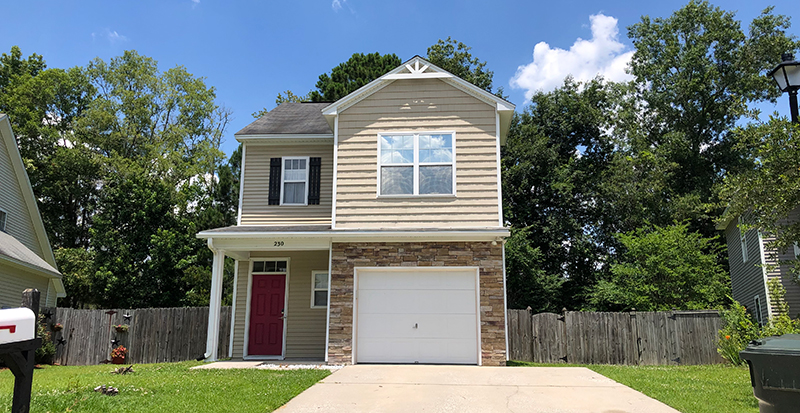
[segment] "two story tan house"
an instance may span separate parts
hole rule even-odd
[[[214,253],[207,361],[226,356],[217,353],[223,260],[226,255],[236,260],[230,355],[234,359],[287,359],[324,360],[331,364],[380,363],[436,363],[504,366],[506,358],[504,238],[510,235],[503,222],[499,156],[514,112],[514,105],[453,75],[417,56],[376,80],[333,103],[284,103],[234,135],[244,146],[238,225],[199,232]]]
[[[38,209],[38,205],[17,146],[17,142],[7,115],[0,113],[0,308],[20,307],[23,290],[36,287],[40,292],[40,306],[55,306],[57,298],[66,296],[62,280],[62,276],[57,269],[55,259]]]

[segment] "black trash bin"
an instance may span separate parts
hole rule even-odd
[[[755,396],[759,402],[760,413],[784,413],[800,411],[800,334],[788,334],[782,336],[765,338],[752,341],[744,351],[740,352],[740,357],[748,362],[751,381]]]

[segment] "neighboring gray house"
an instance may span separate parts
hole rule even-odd
[[[717,225],[717,229],[724,231],[727,242],[731,277],[733,298],[750,310],[756,319],[763,324],[772,316],[774,309],[770,304],[770,296],[767,286],[767,281],[774,278],[779,279],[786,290],[786,300],[789,306],[789,315],[794,318],[800,314],[800,285],[792,281],[793,277],[787,264],[774,266],[779,262],[797,259],[800,254],[797,245],[784,252],[780,252],[768,247],[771,237],[754,229],[744,232],[739,229],[739,225],[742,221],[742,217],[731,217]],[[793,221],[800,219],[800,207],[792,211],[789,215],[788,220]]]
[[[66,296],[60,273],[56,268],[56,262],[38,209],[37,202],[22,162],[14,135],[7,115],[0,114],[0,308],[19,307],[23,291],[28,288],[37,288],[41,293],[41,306],[56,306],[56,298]]]

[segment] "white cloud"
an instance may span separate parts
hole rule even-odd
[[[342,9],[342,3],[347,1],[345,0],[332,0],[332,9],[335,11]]]
[[[120,34],[115,30],[107,29],[103,29],[103,33],[99,35],[105,35],[106,39],[108,39],[109,43],[114,44],[120,43],[128,41],[128,38]],[[95,38],[96,33],[92,33],[92,38]]]
[[[565,78],[571,74],[577,81],[588,81],[601,74],[606,80],[623,81],[633,78],[625,71],[633,53],[619,40],[618,19],[601,14],[590,15],[592,38],[588,40],[578,38],[569,50],[551,47],[545,42],[540,42],[534,46],[533,62],[519,67],[509,83],[514,88],[525,89],[526,99],[530,99],[536,91],[551,91],[561,86]]]
[[[194,9],[197,5],[199,5],[201,1],[199,0],[191,0],[192,4],[192,8]]]

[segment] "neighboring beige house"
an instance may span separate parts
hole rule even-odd
[[[778,279],[786,290],[785,300],[789,306],[789,315],[794,318],[800,316],[800,285],[794,282],[790,267],[785,262],[798,259],[800,255],[800,250],[796,245],[783,253],[771,248],[767,245],[773,238],[754,229],[745,232],[740,230],[741,217],[731,217],[717,225],[718,230],[724,231],[727,242],[733,298],[748,309],[760,324],[765,324],[776,309],[771,304],[769,291],[766,284],[769,279]],[[800,208],[796,208],[789,215],[787,219],[793,222],[800,220]]]
[[[515,106],[453,75],[417,56],[376,80],[334,103],[284,103],[234,135],[244,146],[238,225],[199,232],[214,253],[207,361],[227,356],[217,354],[223,262],[225,255],[236,259],[230,356],[235,359],[295,359],[324,360],[332,364],[379,363],[442,363],[504,366],[507,359],[504,240],[509,234],[503,222],[500,176],[500,155]]]
[[[65,297],[65,291],[38,208],[37,203],[22,161],[7,115],[0,114],[0,308],[19,307],[21,303],[22,293],[26,288],[37,288],[41,293],[40,306],[56,306],[56,297]]]

